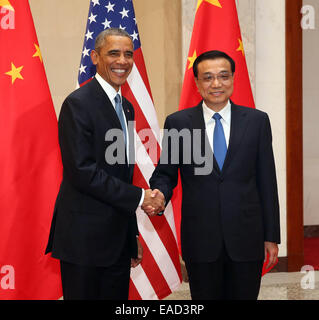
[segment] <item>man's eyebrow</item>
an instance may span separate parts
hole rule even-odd
[[[121,51],[117,49],[112,49],[114,50],[109,50],[108,53],[120,53]],[[133,51],[129,50],[125,51],[126,55],[128,52],[129,54],[133,54]]]
[[[218,74],[229,73],[229,71],[227,70],[222,70],[217,73]],[[215,74],[209,71],[203,73],[204,75],[208,75]]]
[[[113,50],[109,50],[108,53],[116,53],[120,52],[120,50],[114,49]]]

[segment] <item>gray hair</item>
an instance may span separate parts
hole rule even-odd
[[[134,48],[133,40],[129,33],[122,29],[118,28],[109,28],[99,33],[95,40],[95,45],[94,49],[95,51],[99,51],[104,45],[107,37],[110,36],[119,36],[126,37],[130,39]]]

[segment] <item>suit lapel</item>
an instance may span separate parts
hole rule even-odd
[[[109,121],[112,128],[122,129],[122,127],[114,107],[112,103],[107,95],[101,86],[95,78],[93,78],[90,83],[91,86],[94,91],[95,96],[98,100],[101,105],[101,109],[102,111],[105,115],[106,119]],[[124,98],[122,96],[122,104],[126,119],[127,122],[131,120],[133,120],[133,115],[129,108],[128,104]],[[126,163],[128,162],[127,158],[126,149],[125,151],[125,155]],[[130,171],[132,171],[134,166],[135,165],[131,165],[130,167]],[[134,147],[134,138],[133,140],[133,149]],[[132,159],[130,162],[133,163]]]
[[[122,100],[122,104],[124,112],[126,119],[127,123],[129,121],[133,121],[134,119],[133,120],[133,115],[129,107],[129,104],[128,104],[126,99],[123,96]]]
[[[122,128],[114,107],[112,103],[105,92],[101,86],[95,78],[93,78],[90,83],[94,91],[95,95],[95,96],[101,105],[101,111],[105,114],[106,118],[110,121],[112,127],[120,129]]]
[[[230,133],[229,144],[227,152],[222,171],[222,175],[223,174],[231,162],[239,147],[242,140],[244,136],[244,133],[247,127],[248,121],[248,119],[246,111],[241,108],[238,108],[235,104],[231,102],[231,124]]]
[[[130,121],[134,121],[134,116],[133,111],[130,107],[129,104],[125,98],[123,96],[122,100],[122,104],[127,124],[128,131],[129,137],[129,176],[131,181],[133,178],[134,167],[135,159],[135,145],[134,126],[131,125],[133,124],[129,124]]]
[[[193,112],[188,115],[191,117],[191,125],[192,129],[205,129],[204,117],[203,116],[202,102],[200,102],[194,109],[193,107]]]

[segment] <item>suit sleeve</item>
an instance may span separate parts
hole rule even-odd
[[[172,128],[170,121],[171,122],[169,118],[167,118],[164,125],[164,135],[162,145],[162,150],[159,162],[157,166],[154,171],[150,180],[150,189],[158,189],[164,194],[166,203],[167,204],[170,200],[173,194],[173,189],[176,187],[178,179],[178,171],[179,165],[175,163],[172,163],[171,140],[166,133]]]
[[[104,169],[99,168],[95,158],[94,141],[94,126],[87,110],[78,98],[68,97],[63,104],[59,119],[59,140],[65,177],[70,181],[72,185],[80,191],[112,206],[120,210],[131,212],[136,210],[142,194],[141,189],[123,181],[109,174]]]
[[[277,184],[275,165],[272,144],[272,136],[270,122],[267,114],[265,114],[261,128],[260,135],[260,139],[257,163],[257,183],[263,211],[264,233],[264,239],[271,242],[280,243],[280,229],[279,206]]]

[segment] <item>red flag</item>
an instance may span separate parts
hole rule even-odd
[[[245,58],[245,56],[237,14],[236,5],[234,0],[199,0],[197,6],[191,41],[188,56],[181,97],[179,106],[179,110],[197,105],[202,99],[198,92],[194,79],[192,67],[196,57],[206,51],[213,50],[217,50],[225,52],[235,61],[236,67],[234,86],[234,91],[231,99],[238,104],[255,108]]]
[[[0,35],[1,40],[0,77],[0,175],[1,179],[0,190],[0,299],[56,299],[62,296],[61,283],[58,260],[53,259],[44,254],[48,238],[50,225],[55,201],[62,176],[62,167],[58,142],[57,121],[45,73],[41,54],[28,1],[24,0],[0,0]]]
[[[195,60],[198,56],[204,52],[212,50],[217,50],[225,52],[235,61],[236,67],[234,86],[234,90],[231,99],[237,104],[255,108],[245,57],[243,45],[237,13],[236,5],[234,0],[198,0],[193,29],[182,90],[180,102],[179,106],[179,110],[195,106],[202,100],[195,83],[192,67]],[[181,185],[179,183],[174,193],[173,202],[175,220],[179,241],[180,238],[181,192]],[[263,274],[267,271],[264,266]]]

